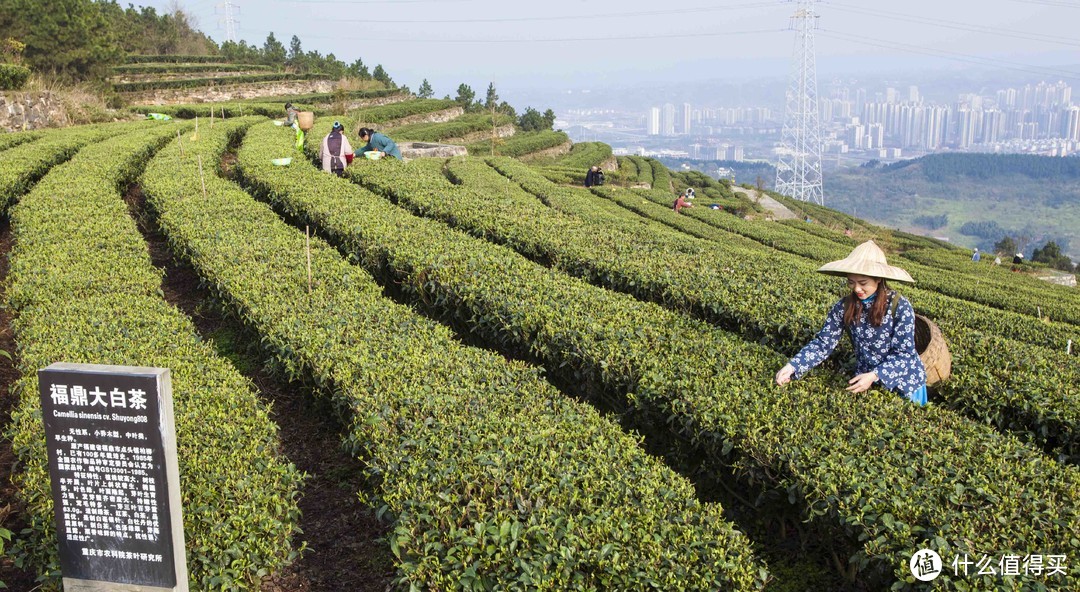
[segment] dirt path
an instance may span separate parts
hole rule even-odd
[[[740,194],[753,201],[760,199],[760,204],[772,213],[774,219],[780,220],[789,219],[798,219],[798,216],[782,204],[766,194],[757,191],[752,189],[750,190],[737,186],[732,188],[735,192]]]

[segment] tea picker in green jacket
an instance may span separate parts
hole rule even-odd
[[[298,117],[300,112],[292,103],[286,102],[285,107],[287,116],[283,123],[284,126],[292,128],[295,132],[295,146],[298,151],[303,151],[306,133],[299,127]]]
[[[361,157],[364,153],[372,151],[382,152],[399,160],[403,159],[401,152],[395,142],[386,135],[368,128],[361,128],[359,131],[359,139],[367,144],[355,152],[356,157]]]

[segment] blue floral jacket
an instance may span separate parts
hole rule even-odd
[[[864,306],[860,319],[850,332],[856,356],[856,374],[875,371],[883,385],[890,390],[906,395],[910,394],[926,384],[926,374],[924,366],[916,351],[914,339],[915,318],[913,308],[908,300],[901,296],[894,315],[888,310],[881,326],[875,327],[868,322],[868,306]],[[844,299],[840,299],[830,310],[825,325],[815,338],[788,362],[796,369],[793,378],[799,378],[826,359],[832,353],[845,329],[843,325]],[[894,291],[889,291],[889,299],[898,297]]]

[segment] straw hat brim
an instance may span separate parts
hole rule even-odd
[[[903,269],[886,264],[873,261],[853,259],[850,257],[845,259],[831,262],[820,267],[817,271],[825,274],[845,277],[850,274],[855,274],[909,283],[915,283],[914,279]]]

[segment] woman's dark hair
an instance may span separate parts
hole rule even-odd
[[[289,102],[285,103],[285,109],[289,109],[293,108],[293,106],[291,102]]]
[[[375,130],[365,127],[360,129],[358,132],[358,137],[362,137],[367,136],[369,137],[375,133]]]
[[[878,327],[884,322],[885,314],[888,307],[889,289],[887,282],[884,278],[874,278],[880,280],[874,301],[870,305],[868,320],[872,326]],[[863,309],[863,302],[852,292],[845,299],[845,307],[843,321],[844,325],[852,327],[859,322]]]

